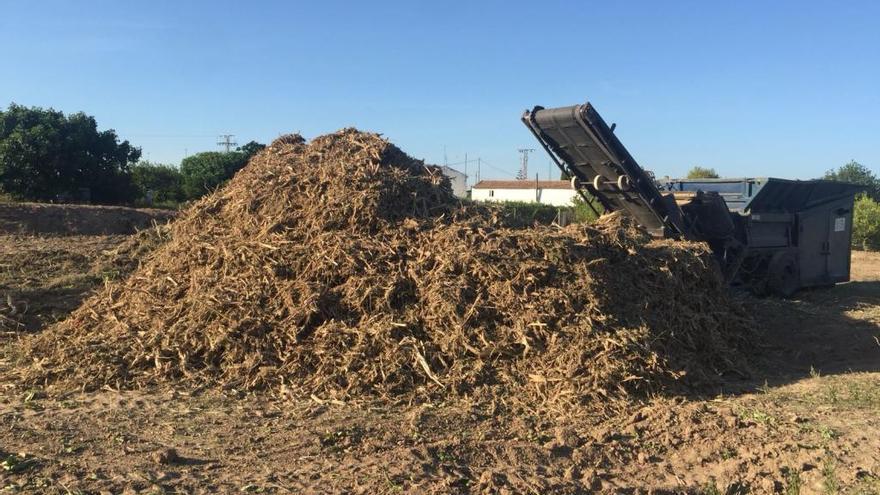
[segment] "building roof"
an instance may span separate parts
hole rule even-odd
[[[550,181],[546,180],[541,181],[527,180],[482,180],[472,187],[475,189],[525,189],[534,190],[536,187],[540,189],[571,189],[571,184],[569,181],[559,180]]]
[[[444,165],[439,165],[441,166],[436,166],[448,175],[467,176],[464,173],[451,167]]]

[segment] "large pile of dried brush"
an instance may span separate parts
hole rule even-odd
[[[107,286],[63,322],[23,343],[26,359],[18,369],[26,382],[66,388],[133,387],[160,385],[261,389],[329,399],[365,396],[467,396],[560,405],[662,390],[677,382],[694,384],[737,366],[738,349],[747,331],[703,245],[653,240],[620,217],[611,216],[592,226],[513,228],[485,207],[460,205],[438,172],[413,159],[377,135],[349,129],[306,142],[297,136],[282,137],[254,158],[227,186],[193,206],[171,225],[169,241],[151,253],[128,279]]]

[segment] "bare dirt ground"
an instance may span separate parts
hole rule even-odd
[[[128,235],[44,237],[13,235],[0,235],[0,329],[8,331],[19,330],[35,331],[64,317],[79,305],[84,297],[105,277],[116,277],[116,273],[111,270],[103,271],[99,265],[105,254],[126,240]]]
[[[236,391],[193,393],[163,390],[128,392],[106,391],[50,397],[40,389],[24,389],[2,376],[13,348],[4,346],[26,331],[36,331],[70,311],[101,280],[102,254],[124,242],[124,236],[50,237],[0,236],[0,292],[14,293],[13,306],[29,291],[27,328],[7,330],[0,335],[0,493],[597,493],[880,493],[880,253],[853,253],[853,282],[827,289],[804,291],[792,300],[742,298],[761,323],[762,336],[749,377],[729,382],[708,397],[661,397],[632,405],[616,417],[597,417],[576,411],[559,418],[480,409],[464,401],[424,404],[344,403],[243,395]]]
[[[36,331],[67,316],[97,287],[107,281],[124,277],[137,267],[139,259],[159,242],[164,230],[160,228],[149,228],[134,235],[66,236],[33,236],[0,234],[0,332],[10,332],[12,336],[22,331]]]
[[[86,235],[105,235],[132,234],[136,231],[148,228],[157,222],[162,224],[175,216],[176,212],[169,210],[107,206],[29,203],[10,203],[0,201],[0,234],[21,234],[25,235],[44,234],[81,236]]]

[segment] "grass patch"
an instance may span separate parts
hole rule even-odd
[[[840,490],[840,484],[837,477],[836,470],[837,466],[836,461],[832,456],[827,455],[824,460],[822,465],[823,485],[823,492],[828,495],[837,494]]]
[[[839,437],[840,433],[830,427],[826,425],[820,425],[815,429],[819,433],[823,440],[829,441]]]
[[[799,495],[801,490],[801,482],[799,473],[796,469],[784,468],[784,484],[785,482],[783,493],[786,495]]]
[[[777,423],[777,419],[773,416],[757,408],[744,408],[736,411],[737,416],[744,421],[749,421],[768,426],[775,426]]]
[[[762,387],[760,391],[776,404],[801,404],[813,409],[819,406],[830,406],[838,409],[857,410],[875,410],[880,409],[880,380],[874,375],[862,373],[854,373],[831,376],[821,376],[816,370],[811,370],[811,379],[815,381],[797,385],[796,388],[766,389]],[[756,410],[745,410],[739,415],[745,419],[751,419],[757,422],[764,422],[761,412]],[[748,417],[751,413],[755,417]]]
[[[869,381],[865,380],[851,379],[837,377],[829,381],[818,393],[818,400],[825,404],[852,409],[875,409],[880,407],[880,385],[873,380]]]

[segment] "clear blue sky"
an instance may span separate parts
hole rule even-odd
[[[176,163],[188,152],[213,150],[219,133],[234,133],[240,143],[253,139],[266,143],[283,132],[300,131],[308,138],[350,125],[383,133],[412,155],[442,164],[445,144],[449,163],[483,157],[483,178],[511,177],[518,167],[517,147],[539,147],[518,119],[526,107],[566,105],[591,100],[608,122],[618,123],[618,135],[640,163],[660,175],[680,175],[693,165],[712,167],[727,176],[760,175],[810,179],[853,158],[880,173],[880,1],[847,2],[555,1],[370,2],[76,1],[0,0],[0,44],[5,50],[0,79],[0,106],[11,102],[93,114],[102,128],[112,128],[141,148],[152,161]],[[536,151],[530,169],[547,175],[548,158]]]

